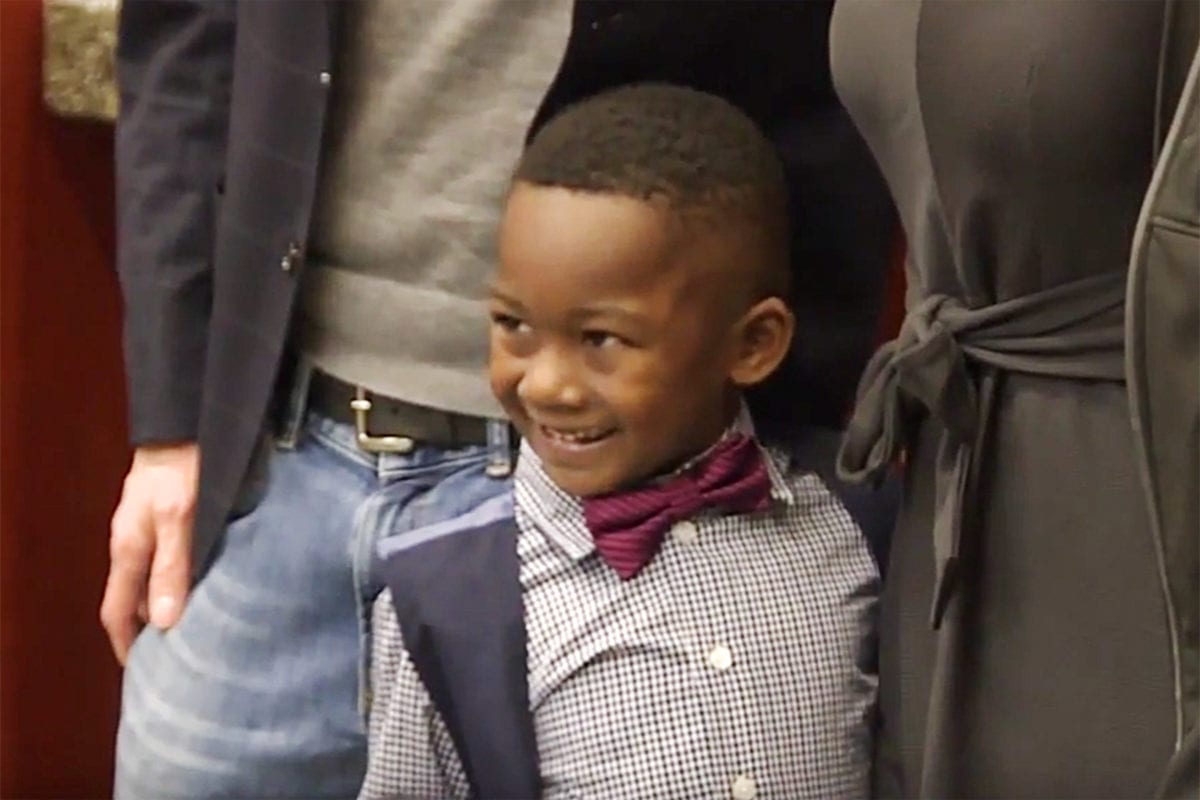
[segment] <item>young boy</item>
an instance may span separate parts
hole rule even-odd
[[[368,772],[361,797],[475,798],[842,798],[867,796],[874,680],[870,664],[878,574],[859,524],[821,477],[758,443],[742,392],[769,377],[788,351],[794,321],[787,305],[786,190],[774,151],[749,119],[718,98],[681,88],[646,84],[608,92],[563,112],[533,139],[517,169],[502,221],[499,268],[491,298],[491,384],[522,438],[513,493],[458,519],[381,542],[379,568],[389,587],[375,606]]]

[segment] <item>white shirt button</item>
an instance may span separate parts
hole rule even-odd
[[[731,797],[735,800],[754,800],[757,795],[757,788],[755,780],[750,775],[740,775],[735,779],[731,785]]]
[[[319,75],[319,81],[322,86],[330,86],[332,79],[331,73],[327,71],[322,71]]]
[[[711,649],[707,656],[707,660],[710,666],[719,671],[723,671],[727,670],[732,666],[733,658],[731,650],[726,645],[717,645]]]
[[[683,521],[674,525],[671,529],[671,535],[674,541],[686,545],[694,544],[698,540],[699,534],[697,526],[693,523],[689,521]]]

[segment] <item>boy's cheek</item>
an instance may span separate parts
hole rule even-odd
[[[493,342],[489,356],[488,369],[489,382],[493,394],[502,405],[516,400],[516,395],[521,376],[520,364]]]
[[[511,423],[517,428],[522,437],[527,435],[528,418],[520,402],[515,389],[497,391],[493,388],[494,393],[501,407]]]

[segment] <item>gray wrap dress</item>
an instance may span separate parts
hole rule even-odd
[[[1137,475],[1123,375],[1122,334],[1125,277],[1134,227],[1153,167],[1155,91],[1164,4],[1150,0],[838,0],[830,33],[835,86],[883,169],[909,238],[908,316],[901,333],[869,365],[840,463],[844,475],[875,475],[900,453],[905,463],[905,500],[892,548],[881,613],[881,685],[876,789],[883,797],[1144,798],[1152,795],[1172,752],[1176,730],[1171,645],[1158,560]]]

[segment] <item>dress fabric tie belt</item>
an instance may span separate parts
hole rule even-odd
[[[856,410],[849,424],[838,459],[838,474],[845,480],[857,482],[879,479],[909,444],[910,427],[905,423],[912,413],[924,411],[941,429],[936,465],[933,535],[936,571],[931,624],[937,630],[957,582],[964,515],[992,405],[995,380],[977,383],[973,367],[1070,379],[1124,381],[1124,304],[1126,276],[1123,271],[1094,276],[985,307],[970,310],[954,297],[933,294],[909,311],[897,337],[880,348],[869,362],[859,385]]]

